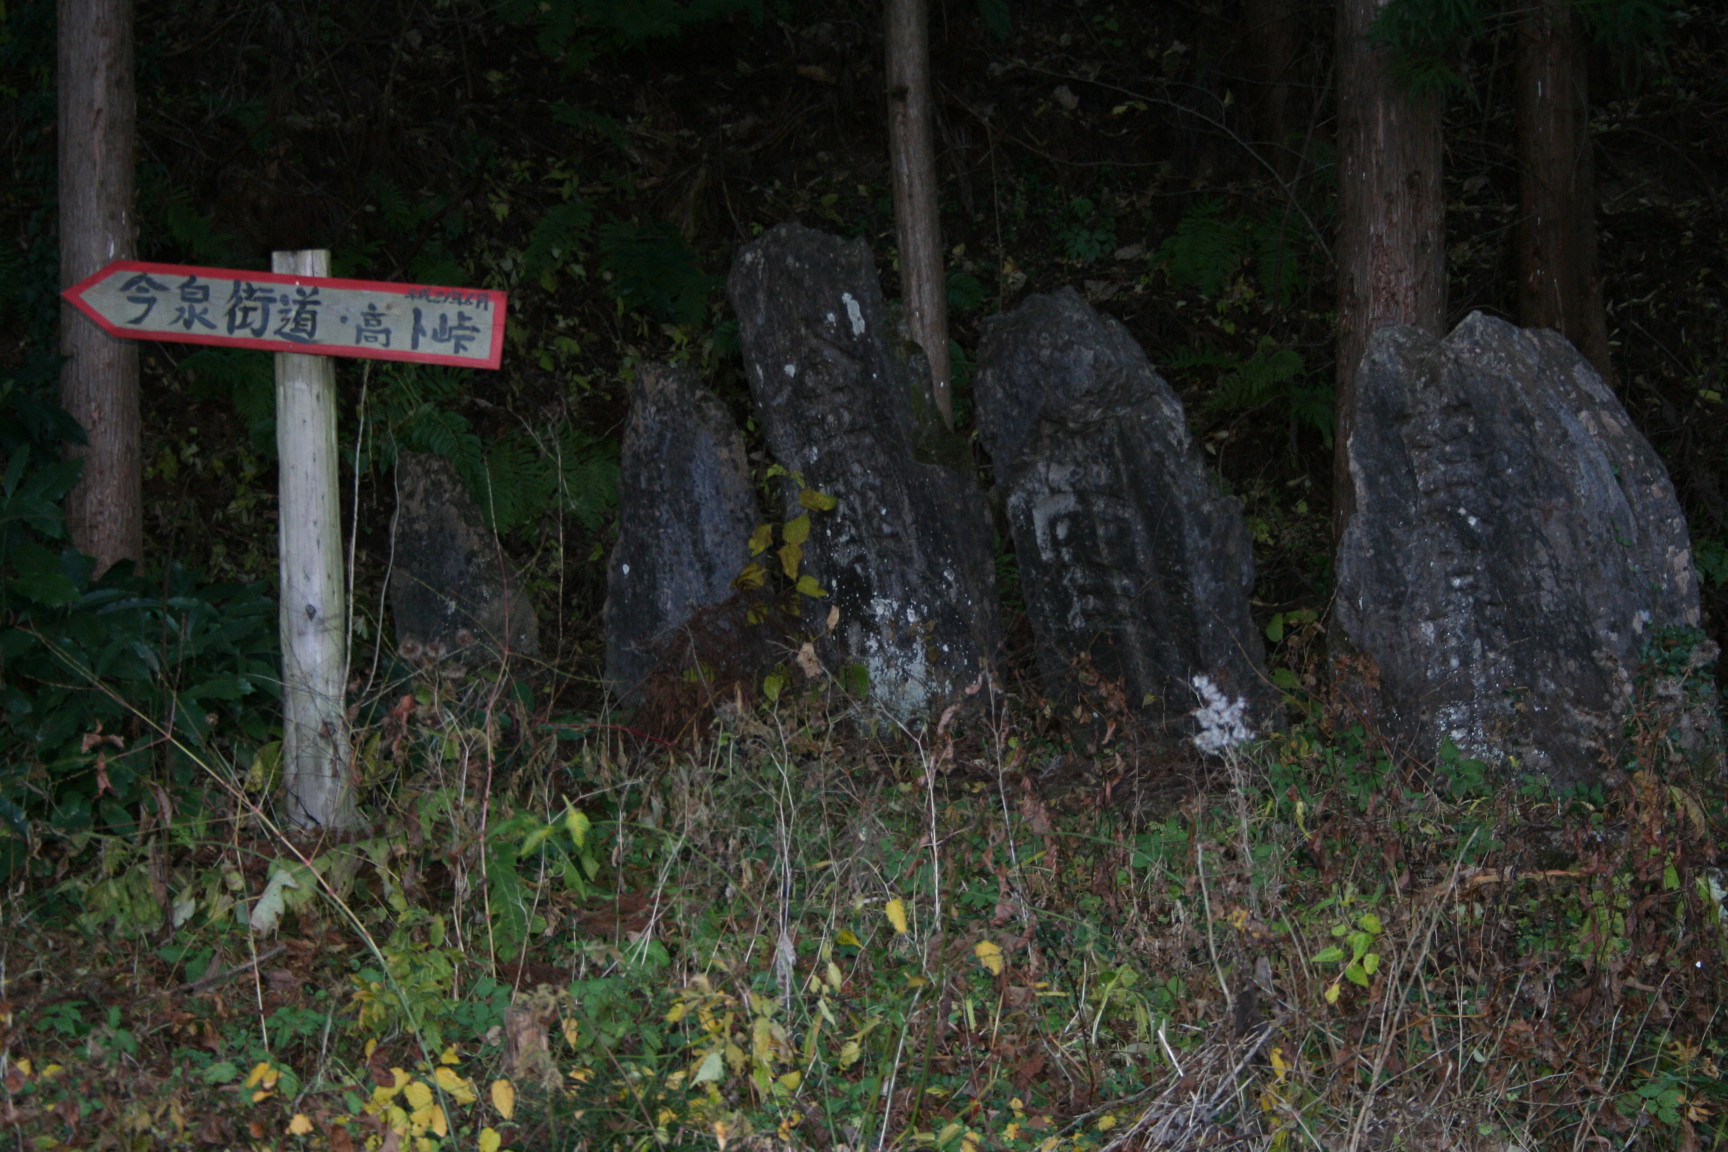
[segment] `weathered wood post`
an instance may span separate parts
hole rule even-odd
[[[279,481],[281,628],[284,694],[283,776],[288,823],[337,831],[359,824],[350,773],[345,700],[347,618],[338,492],[335,384],[331,356],[496,369],[501,365],[507,296],[500,291],[328,278],[328,251],[274,252],[272,273],[117,260],[64,290],[62,296],[111,336],[259,349],[275,353]]]
[[[337,464],[335,367],[328,356],[285,353],[275,354],[279,468],[280,614],[284,697],[283,783],[289,821],[296,826],[335,830],[354,827],[359,822],[350,771],[350,742],[346,716],[347,626]],[[329,253],[323,249],[273,253],[272,271],[279,274],[328,277]]]

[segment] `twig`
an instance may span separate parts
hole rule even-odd
[[[153,993],[148,999],[191,993],[197,994],[264,964],[286,951],[286,944],[278,943],[251,957],[214,974],[207,974],[199,978]]]

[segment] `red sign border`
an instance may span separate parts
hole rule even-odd
[[[508,296],[504,291],[308,276],[123,260],[113,262],[61,292],[61,296],[113,337],[228,347],[246,347],[275,353],[320,355],[497,369],[501,366]],[[405,296],[416,290],[486,295],[497,312],[487,361],[471,357],[320,343],[299,344],[238,336],[170,333],[119,326],[100,314],[81,297],[83,292],[120,271],[154,272],[167,277],[182,275],[201,276],[210,280],[326,287]]]

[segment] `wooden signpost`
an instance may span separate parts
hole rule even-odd
[[[357,826],[345,699],[348,619],[340,530],[335,377],[330,357],[342,356],[498,369],[501,361],[507,299],[502,292],[329,278],[328,251],[275,252],[271,274],[118,260],[62,294],[112,336],[263,349],[275,353],[279,459],[280,621],[283,656],[283,781],[288,820],[297,827],[342,830]]]

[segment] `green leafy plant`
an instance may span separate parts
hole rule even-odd
[[[156,803],[149,786],[160,779],[180,794],[214,764],[246,758],[269,737],[275,707],[257,705],[278,695],[276,608],[258,585],[205,585],[196,573],[177,566],[150,578],[121,563],[94,579],[91,561],[67,546],[59,503],[77,477],[77,466],[59,457],[58,442],[77,431],[66,416],[13,381],[0,387],[0,440],[9,452],[0,487],[0,659],[7,672],[0,696],[0,866],[17,867],[27,819],[44,816],[64,832],[100,826],[120,833],[134,829],[142,802]]]
[[[805,546],[812,528],[811,514],[832,511],[837,505],[835,498],[806,486],[801,475],[789,472],[775,464],[767,473],[768,480],[787,477],[798,489],[797,502],[805,511],[781,524],[763,523],[756,528],[747,544],[753,558],[733,581],[734,587],[744,591],[755,591],[768,587],[772,579],[782,580],[785,590],[783,608],[791,614],[796,612],[800,597],[819,599],[828,595],[815,579],[801,570]],[[758,624],[766,618],[770,605],[766,602],[752,608],[748,622]],[[764,555],[773,547],[776,534],[782,542],[773,554],[777,563],[771,567]]]
[[[1340,973],[1326,988],[1324,998],[1329,1003],[1336,1003],[1340,996],[1343,981],[1347,981],[1366,989],[1371,986],[1372,978],[1379,970],[1382,956],[1373,949],[1384,930],[1380,917],[1372,912],[1363,912],[1352,921],[1335,925],[1330,932],[1341,943],[1329,946],[1314,955],[1313,961],[1319,964],[1340,966]]]
[[[370,400],[366,435],[361,441],[358,464],[364,471],[379,472],[394,464],[398,450],[432,453],[447,458],[469,487],[489,527],[501,534],[534,527],[550,512],[570,514],[589,531],[595,531],[617,500],[617,444],[589,435],[570,423],[536,434],[522,428],[487,442],[454,407],[470,386],[465,370],[394,364],[380,373],[378,385]]]

